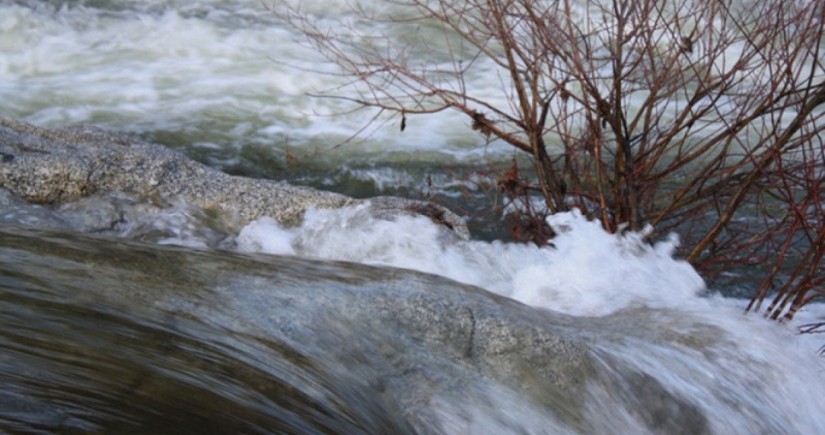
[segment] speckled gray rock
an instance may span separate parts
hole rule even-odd
[[[261,216],[269,216],[288,226],[298,223],[307,207],[336,208],[361,202],[339,194],[274,181],[232,176],[194,161],[182,154],[159,145],[145,143],[125,135],[115,134],[90,126],[83,125],[52,129],[43,129],[12,119],[0,118],[0,185],[26,201],[39,204],[59,204],[96,194],[111,192],[122,192],[161,201],[182,201],[203,209],[230,213],[241,225]],[[415,201],[382,198],[372,201],[381,214],[392,208],[395,213],[423,214],[452,229],[460,236],[467,237],[467,231],[462,219],[442,207]]]

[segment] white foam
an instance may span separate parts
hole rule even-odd
[[[274,219],[267,217],[262,217],[250,223],[241,230],[237,238],[238,251],[247,252],[262,252],[281,255],[291,255],[295,254],[295,250],[291,244],[291,240],[292,236],[290,232],[282,228]]]
[[[546,262],[522,268],[514,278],[514,298],[532,305],[543,306],[578,315],[605,315],[620,309],[638,304],[651,307],[670,306],[694,299],[697,293],[704,289],[704,281],[688,263],[673,259],[673,252],[678,243],[675,236],[651,246],[644,241],[645,233],[608,234],[598,222],[585,220],[578,211],[553,215],[547,220],[558,234],[553,240],[554,248],[546,250]]]
[[[550,223],[560,234],[554,241],[554,247],[539,248],[529,245],[476,241],[461,241],[451,237],[448,231],[422,216],[400,216],[391,221],[373,218],[366,205],[337,210],[309,209],[300,228],[284,229],[268,218],[259,219],[244,228],[237,241],[240,250],[276,253],[292,253],[302,256],[395,266],[437,274],[478,286],[532,305],[576,315],[602,316],[633,306],[665,307],[676,306],[697,299],[697,294],[704,289],[703,280],[687,262],[673,259],[674,238],[650,246],[640,234],[615,235],[606,233],[597,222],[590,222],[576,211],[552,216]]]

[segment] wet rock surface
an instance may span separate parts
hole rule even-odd
[[[227,214],[239,227],[261,216],[268,216],[287,226],[297,225],[308,207],[333,208],[356,204],[362,201],[342,195],[299,186],[292,186],[278,181],[232,176],[192,160],[180,153],[162,146],[143,142],[126,135],[108,132],[92,126],[84,125],[45,129],[8,118],[0,118],[0,187],[31,203],[57,205],[96,195],[118,192],[150,200],[161,205],[176,202],[183,202],[213,213]],[[469,236],[462,219],[443,207],[432,204],[398,198],[376,198],[370,202],[378,215],[419,214],[427,216],[464,238]]]
[[[587,409],[595,391],[627,397],[626,408],[611,411],[621,416],[641,410],[633,419],[652,431],[671,433],[707,433],[703,415],[685,399],[669,392],[654,379],[624,369],[621,361],[603,358],[597,344],[606,325],[532,308],[474,287],[412,271],[288,257],[238,254],[224,251],[186,249],[42,230],[0,227],[0,282],[0,305],[16,302],[19,312],[53,316],[61,306],[63,327],[34,334],[47,337],[57,363],[36,350],[0,359],[0,379],[13,391],[45,375],[48,379],[36,396],[47,398],[35,404],[21,402],[47,427],[57,414],[77,427],[125,429],[150,419],[190,416],[200,429],[213,418],[228,430],[249,431],[257,423],[275,429],[332,432],[452,433],[458,431],[501,433],[496,431],[610,433],[604,421],[592,418]],[[118,396],[116,413],[93,400],[101,391]],[[89,391],[74,398],[69,407],[65,399],[49,401],[48,397],[61,397],[61,389]],[[77,377],[72,361],[93,373]],[[176,409],[202,394],[209,400],[196,400],[185,410]],[[237,415],[222,415],[216,408],[237,409]],[[170,420],[170,424],[186,426],[187,421]],[[14,405],[16,396],[0,398]],[[26,321],[31,325],[43,324],[43,319]],[[254,396],[254,407],[243,401]]]

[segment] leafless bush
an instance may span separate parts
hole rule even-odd
[[[825,2],[725,0],[663,1],[659,0],[387,0],[392,12],[380,13],[353,2],[350,18],[327,26],[289,1],[273,3],[270,9],[306,37],[306,42],[353,80],[324,96],[345,99],[359,106],[397,114],[403,131],[407,117],[454,110],[465,115],[469,125],[487,139],[505,142],[531,158],[532,170],[502,175],[501,187],[512,196],[540,196],[543,210],[526,210],[535,216],[578,208],[611,231],[636,230],[651,222],[660,233],[678,229],[683,236],[684,257],[709,276],[736,265],[763,264],[768,270],[748,309],[760,309],[767,297],[773,297],[765,312],[769,317],[790,319],[799,308],[823,293],[823,177],[825,173],[822,139],[825,96],[825,68],[822,63]],[[499,77],[503,98],[488,97],[471,86],[471,78],[480,73]]]

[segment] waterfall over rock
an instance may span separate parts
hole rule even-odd
[[[245,422],[211,413],[209,406],[184,410],[194,419],[234,425],[235,430],[257,424],[288,428],[292,412],[309,429],[332,432],[410,430],[418,433],[449,432],[459,427],[488,431],[521,429],[544,432],[548,428],[605,434],[611,428],[593,410],[601,406],[599,394],[624,397],[617,405],[633,425],[656,432],[696,434],[708,431],[708,419],[690,398],[671,391],[651,374],[641,373],[601,350],[599,332],[609,325],[533,308],[476,288],[434,276],[404,270],[276,256],[246,255],[214,250],[200,251],[69,234],[5,227],[0,234],[0,309],[20,311],[27,328],[64,354],[38,353],[35,343],[15,334],[21,327],[3,319],[0,346],[16,349],[0,360],[0,380],[8,387],[3,402],[20,405],[25,398],[14,393],[27,384],[36,389],[19,420],[46,425],[50,431],[80,427],[126,428],[148,424],[147,409],[174,423],[172,401],[181,400],[181,383],[194,393],[216,395],[214,406],[248,406],[249,395],[257,396],[263,407],[248,410]],[[96,403],[94,394],[77,396],[70,405],[55,399],[66,386],[114,395],[122,407],[110,415],[110,403]],[[63,307],[65,328],[50,329],[48,320],[56,307]],[[48,368],[48,382],[38,383],[37,371],[14,372],[20,366]],[[54,427],[37,419],[44,415],[61,415]],[[209,389],[228,382],[235,386],[222,391]],[[82,378],[71,378],[80,367],[89,372]],[[611,330],[607,336],[630,331]]]

